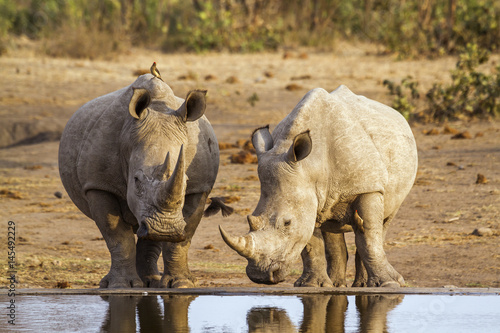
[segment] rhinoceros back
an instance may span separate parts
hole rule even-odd
[[[417,154],[415,141],[408,123],[397,111],[383,104],[353,93],[344,85],[330,93],[320,88],[314,89],[307,93],[290,114],[278,124],[272,134],[276,144],[275,151],[284,154],[289,148],[294,137],[300,133],[309,130],[313,142],[312,157],[304,161],[310,170],[320,170],[326,166],[327,174],[318,175],[322,183],[328,183],[329,193],[326,197],[337,198],[335,201],[362,193],[380,192],[385,194],[388,212],[397,209],[412,187],[417,167]]]

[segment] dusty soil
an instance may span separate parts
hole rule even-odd
[[[330,91],[343,83],[356,93],[387,103],[391,100],[382,84],[383,79],[399,80],[409,74],[417,79],[424,91],[437,81],[445,81],[456,60],[450,57],[437,60],[397,61],[391,57],[374,55],[370,46],[341,44],[334,53],[294,52],[285,59],[282,53],[246,55],[210,54],[202,55],[168,55],[146,50],[136,50],[111,61],[93,61],[49,58],[37,55],[30,46],[21,43],[18,49],[0,58],[0,147],[0,195],[1,245],[0,271],[7,276],[7,221],[14,221],[16,229],[16,254],[19,288],[57,287],[95,288],[109,268],[109,254],[95,224],[76,209],[66,194],[59,178],[57,161],[58,139],[66,121],[79,106],[96,97],[130,84],[141,70],[147,71],[152,62],[156,61],[164,79],[179,97],[194,88],[208,89],[207,116],[213,125],[220,142],[228,146],[247,140],[254,128],[268,124],[273,128],[297,103],[306,92],[315,87],[322,87]],[[386,241],[386,250],[390,261],[412,287],[438,287],[448,285],[463,287],[481,286],[500,287],[500,122],[463,121],[449,124],[412,124],[418,145],[419,170],[415,185],[391,226]],[[242,148],[232,147],[221,151],[221,165],[213,196],[232,196],[236,213],[226,219],[218,216],[203,219],[194,237],[190,251],[190,267],[201,286],[256,286],[244,274],[246,261],[226,246],[219,235],[218,224],[233,234],[244,234],[248,229],[245,216],[253,211],[259,196],[259,184],[255,164],[234,164],[229,159]],[[349,254],[348,279],[353,281],[353,235],[348,235]],[[301,263],[297,262],[294,272],[282,285],[291,286],[301,273]],[[454,139],[449,129],[461,132],[468,131],[470,138]],[[481,236],[472,234],[475,228],[489,228],[491,233]],[[479,173],[485,176],[485,183],[475,183]],[[61,192],[62,198],[56,197],[55,192]]]

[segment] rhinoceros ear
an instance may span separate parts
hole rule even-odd
[[[207,90],[193,90],[189,91],[185,100],[185,101],[177,111],[181,118],[185,121],[194,121],[200,118],[204,114],[206,107],[206,96]]]
[[[132,117],[139,119],[142,112],[150,105],[151,99],[149,92],[145,89],[139,88],[133,88],[133,94],[131,99],[129,103],[129,112]]]
[[[309,130],[297,135],[294,139],[292,144],[288,152],[288,159],[293,162],[297,162],[302,160],[307,157],[310,153],[312,149],[312,141],[310,135]]]
[[[271,149],[274,145],[273,139],[271,134],[269,130],[269,125],[267,125],[267,126],[256,129],[252,134],[252,143],[257,153],[257,155],[259,155]]]

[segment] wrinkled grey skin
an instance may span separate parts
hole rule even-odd
[[[88,102],[77,111],[69,121],[62,135],[59,152],[59,166],[62,182],[70,197],[81,211],[95,221],[105,240],[111,255],[111,270],[101,281],[100,286],[112,288],[151,286],[156,287],[193,287],[195,282],[187,266],[187,254],[191,239],[202,216],[205,203],[215,181],[219,163],[219,153],[217,140],[210,124],[203,114],[205,110],[205,91],[191,91],[185,101],[175,96],[169,86],[162,81],[148,74],[139,77],[132,85]],[[157,267],[157,260],[162,250],[165,268],[162,278]],[[136,245],[134,231],[139,237]]]
[[[256,129],[251,138],[258,155],[258,172],[261,184],[261,196],[255,211],[248,218],[250,232],[242,237],[232,237],[221,228],[221,233],[227,244],[248,260],[247,274],[253,282],[271,284],[282,282],[288,274],[290,266],[301,253],[305,270],[295,286],[345,286],[345,265],[347,261],[347,252],[343,233],[354,231],[357,250],[355,286],[399,286],[404,284],[403,278],[388,262],[383,246],[386,229],[413,185],[417,169],[417,152],[414,137],[405,119],[395,110],[382,104],[354,94],[346,86],[341,86],[330,94],[319,88],[308,92],[291,113],[278,124],[272,134],[267,127]]]

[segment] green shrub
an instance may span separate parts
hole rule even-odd
[[[478,70],[479,65],[487,62],[489,57],[489,51],[480,48],[475,44],[468,44],[460,55],[455,69],[451,71],[451,84],[435,83],[425,95],[425,105],[422,112],[426,120],[442,121],[476,117],[485,118],[492,118],[500,115],[500,65],[496,67],[490,75]],[[388,80],[384,80],[384,85],[388,87],[390,95],[396,95],[392,106],[408,119],[415,113],[420,95],[417,89],[418,83],[406,77],[399,86]]]
[[[400,112],[404,116],[406,120],[410,120],[412,114],[416,108],[415,101],[420,98],[420,94],[418,91],[418,82],[412,80],[412,76],[408,76],[401,81],[401,84],[397,85],[392,81],[388,80],[383,80],[383,85],[388,87],[390,95],[396,96],[393,102],[392,107]]]
[[[434,119],[439,120],[476,117],[497,117],[500,113],[500,66],[497,66],[494,72],[490,75],[478,71],[478,66],[488,61],[489,55],[487,51],[479,48],[476,44],[468,44],[465,50],[460,56],[455,69],[451,71],[451,75],[452,83],[448,85],[438,84],[434,84],[432,88],[426,94],[428,109],[427,113]]]
[[[229,1],[213,0],[201,1],[161,0],[0,0],[0,46],[9,34],[25,35],[34,39],[58,39],[64,29],[96,31],[111,40],[127,38],[134,45],[159,48],[169,51],[187,50],[197,52],[209,50],[226,50],[234,52],[252,52],[266,50],[275,50],[279,47],[311,46],[330,51],[338,38],[364,40],[382,45],[388,50],[403,57],[426,56],[438,56],[444,54],[453,54],[470,43],[491,51],[498,50],[500,45],[500,2],[496,0],[439,0],[431,1],[409,0],[348,0],[344,1],[324,0],[305,1],[299,0],[233,0]]]

